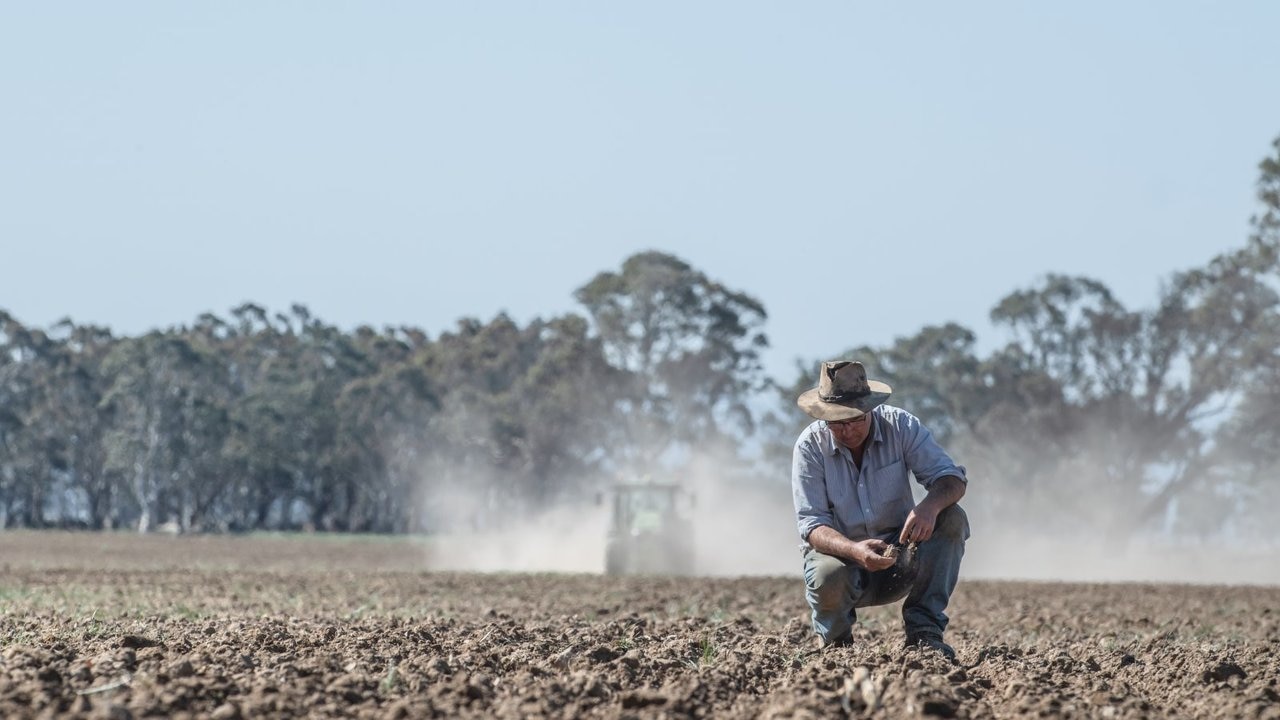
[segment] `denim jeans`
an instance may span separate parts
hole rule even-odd
[[[812,609],[812,627],[826,644],[849,642],[857,608],[887,604],[906,598],[902,608],[904,627],[908,635],[923,633],[942,635],[949,621],[944,610],[956,585],[965,542],[969,536],[969,526],[966,514],[958,505],[953,505],[940,512],[931,538],[919,545],[915,562],[909,569],[895,567],[873,573],[850,561],[824,554],[811,548],[804,553],[805,598]]]

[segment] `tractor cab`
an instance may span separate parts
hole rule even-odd
[[[610,519],[606,548],[606,575],[637,574],[692,574],[694,566],[692,511],[693,496],[677,484],[642,480],[635,482],[618,482],[610,490]]]

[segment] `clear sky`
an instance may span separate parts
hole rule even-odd
[[[575,309],[571,291],[638,250],[661,249],[760,299],[770,312],[768,370],[789,381],[794,357],[816,358],[953,319],[990,336],[986,313],[1000,297],[1050,271],[1097,276],[1133,306],[1153,302],[1161,278],[1244,242],[1255,203],[1256,166],[1280,131],[1280,2],[879,3],[841,2],[308,2],[10,3],[0,8],[0,306],[29,324],[46,325],[66,316],[133,334],[252,300],[281,311],[297,300],[338,326],[412,324],[437,334],[463,316],[491,317],[503,309],[522,322]]]

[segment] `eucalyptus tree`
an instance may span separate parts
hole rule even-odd
[[[42,402],[51,431],[60,439],[66,478],[64,499],[73,499],[84,508],[68,508],[63,517],[64,522],[83,522],[90,527],[109,529],[115,525],[121,477],[109,468],[105,438],[114,419],[109,408],[102,403],[107,389],[103,375],[103,361],[117,341],[106,327],[78,325],[66,319],[54,328],[61,336],[58,345],[59,361],[51,369],[47,382],[48,390]]]
[[[455,331],[442,333],[422,356],[423,367],[441,390],[441,410],[423,430],[425,451],[424,478],[429,523],[436,527],[460,526],[482,528],[502,504],[515,502],[522,493],[517,444],[513,435],[513,419],[516,415],[509,406],[509,391],[519,364],[513,360],[520,355],[520,328],[504,313],[486,324],[470,317],[459,320]],[[510,488],[504,497],[502,488]]]
[[[270,370],[272,402],[279,413],[289,445],[289,469],[298,497],[305,504],[310,526],[336,530],[344,525],[344,519],[338,505],[344,482],[342,474],[341,419],[336,409],[343,389],[352,381],[373,373],[376,369],[351,338],[336,327],[326,324],[295,307],[299,322],[297,327],[290,327],[280,337],[280,355],[274,359]]]
[[[580,496],[594,487],[602,459],[623,437],[616,431],[622,411],[612,389],[621,383],[621,373],[607,362],[601,339],[590,334],[588,322],[579,315],[570,314],[546,320],[533,320],[523,333],[529,345],[527,361],[521,361],[517,375],[506,396],[510,399],[517,430],[513,440],[520,451],[526,472],[526,493],[536,506]]]
[[[1268,386],[1276,377],[1277,355],[1280,350],[1280,296],[1277,292],[1277,248],[1275,226],[1275,160],[1264,164],[1260,195],[1266,208],[1246,246],[1214,257],[1206,266],[1175,274],[1164,284],[1156,307],[1138,312],[1125,309],[1099,281],[1050,275],[1040,286],[1010,294],[993,310],[992,319],[1013,331],[1012,351],[1062,386],[1064,403],[1060,417],[1042,416],[1037,423],[1024,418],[1021,428],[1039,428],[1039,436],[1058,440],[1052,453],[1043,453],[1038,487],[1059,513],[1097,517],[1114,536],[1123,537],[1143,528],[1226,520],[1229,512],[1207,512],[1214,499],[1239,498],[1237,473],[1226,471],[1223,452],[1234,413],[1259,413],[1258,399],[1267,393],[1250,395],[1250,389]]]
[[[188,525],[195,509],[208,505],[219,489],[216,471],[208,471],[206,455],[216,453],[225,435],[222,419],[227,411],[213,389],[223,386],[223,368],[217,357],[182,333],[172,329],[118,342],[103,363],[109,386],[102,402],[114,413],[115,422],[107,438],[109,466],[128,477],[126,485],[136,509],[138,531],[147,532],[161,520],[160,513],[168,513],[170,519]]]
[[[0,309],[0,529],[10,523],[10,516],[18,493],[24,457],[23,415],[25,407],[30,403],[30,395],[26,388],[24,373],[26,360],[23,339],[28,332],[21,322],[7,312]]]
[[[1097,280],[1050,276],[1040,287],[1008,295],[993,312],[993,319],[1013,329],[1017,349],[1033,368],[1055,379],[1063,389],[1062,417],[1046,419],[1041,435],[1063,440],[1041,462],[1048,474],[1040,484],[1058,509],[1097,517],[1114,534],[1123,536],[1168,518],[1172,502],[1198,485],[1202,492],[1218,481],[1213,458],[1219,428],[1277,347],[1274,329],[1280,299],[1259,273],[1250,248],[1218,256],[1205,267],[1175,274],[1163,289],[1158,305],[1149,311],[1126,311]]]
[[[1229,419],[1221,429],[1219,442],[1210,458],[1218,475],[1217,487],[1226,491],[1213,493],[1198,492],[1194,500],[1205,505],[1229,505],[1223,512],[1230,512],[1238,525],[1261,537],[1270,537],[1280,516],[1280,415],[1280,328],[1273,312],[1253,320],[1247,349],[1242,348],[1241,353],[1252,353],[1252,367],[1241,380],[1245,388]],[[1274,292],[1280,286],[1280,140],[1273,141],[1273,153],[1260,162],[1257,192],[1262,211],[1251,220],[1253,230],[1246,248],[1221,260],[1218,272],[1243,272]]]
[[[0,527],[12,523],[37,527],[44,523],[45,499],[51,484],[53,467],[60,459],[55,441],[36,419],[41,410],[42,396],[48,388],[48,369],[56,352],[55,343],[41,330],[28,327],[6,312],[0,312]]]
[[[650,250],[625,259],[620,270],[601,272],[575,292],[575,298],[586,308],[610,364],[626,373],[624,381],[609,390],[623,405],[622,425],[631,437],[622,449],[640,452],[630,461],[652,462],[671,449],[688,449],[724,438],[728,426],[735,437],[752,433],[756,421],[750,405],[753,396],[768,385],[762,371],[760,352],[769,345],[763,327],[767,313],[756,298],[722,285],[675,256]]]
[[[230,410],[228,495],[223,496],[224,507],[222,520],[227,526],[240,529],[278,527],[289,524],[288,512],[293,500],[300,494],[300,461],[291,428],[299,412],[291,390],[297,379],[292,376],[293,363],[288,350],[293,344],[287,337],[291,323],[270,316],[265,308],[250,302],[232,309],[232,318],[229,322],[212,315],[203,316],[197,327],[210,341],[216,343],[229,365],[229,388],[234,397]],[[303,306],[296,306],[294,317],[310,319],[310,314]]]
[[[523,328],[503,314],[486,323],[464,318],[453,332],[444,333],[422,353],[420,361],[440,392],[441,408],[424,428],[425,492],[432,522],[437,526],[460,525],[475,527],[585,491],[595,476],[604,451],[617,441],[617,391],[622,374],[606,362],[600,341],[590,335],[586,320],[573,314],[545,321],[536,319]]]
[[[339,423],[336,440],[337,464],[341,469],[337,492],[339,506],[335,510],[344,529],[358,531],[404,532],[422,527],[423,502],[419,493],[423,458],[421,439],[424,429],[441,404],[433,380],[414,356],[426,346],[426,335],[415,328],[387,328],[380,332],[364,325],[356,330],[351,341],[369,364],[370,373],[347,381],[339,394],[335,408]]]

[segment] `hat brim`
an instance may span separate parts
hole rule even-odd
[[[806,391],[797,398],[797,405],[808,415],[820,420],[835,421],[859,417],[887,401],[892,393],[891,387],[885,383],[876,381],[869,381],[870,393],[854,400],[842,402],[828,402],[821,399],[817,388]]]

